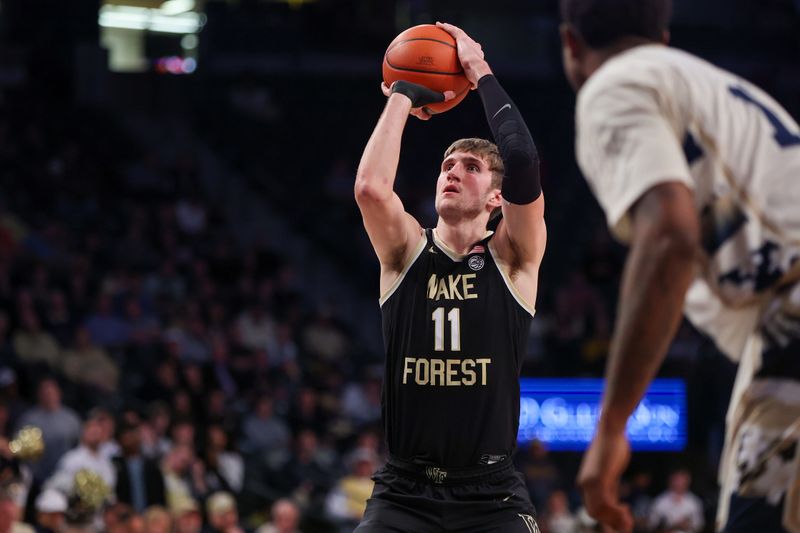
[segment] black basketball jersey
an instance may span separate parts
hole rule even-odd
[[[433,231],[426,229],[426,238],[422,239],[409,265],[381,301],[386,358],[382,405],[385,429],[390,453],[402,459],[451,467],[462,467],[494,463],[515,450],[519,416],[519,376],[533,311],[528,309],[501,268],[496,263],[490,248],[491,234],[476,244],[466,256],[460,257],[440,242]]]

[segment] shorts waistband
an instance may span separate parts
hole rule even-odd
[[[450,467],[416,463],[390,455],[386,464],[387,468],[407,477],[435,485],[457,485],[486,480],[487,478],[498,477],[514,471],[513,463],[509,457],[490,465],[483,465],[464,467]]]

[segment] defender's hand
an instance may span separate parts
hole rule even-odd
[[[481,45],[475,41],[465,32],[452,24],[437,22],[436,26],[446,31],[455,38],[457,46],[458,56],[467,79],[471,82],[473,90],[475,89],[480,78],[492,72],[488,64],[485,60]]]
[[[384,82],[381,86],[382,93],[388,97],[395,93],[400,93],[407,97],[411,102],[412,106],[410,114],[422,120],[428,120],[433,115],[426,106],[433,103],[448,101],[455,97],[455,92],[451,91],[447,91],[443,93],[439,93],[420,85],[405,81],[400,80],[395,82],[389,88]]]
[[[585,507],[590,516],[618,531],[626,533],[632,531],[633,520],[629,507],[619,502],[618,490],[620,478],[630,460],[630,447],[624,432],[620,433],[604,432],[600,428],[584,456],[578,478],[578,484],[582,491]]]

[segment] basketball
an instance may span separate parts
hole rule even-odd
[[[433,25],[426,24],[412,27],[402,32],[391,42],[386,51],[383,63],[383,80],[389,87],[394,81],[403,80],[421,85],[438,92],[453,91],[456,95],[454,99],[446,102],[436,103],[425,106],[431,114],[441,113],[452,108],[462,101],[472,87],[464,73],[458,58],[455,39],[447,32]]]

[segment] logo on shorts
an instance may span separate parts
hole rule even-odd
[[[540,530],[535,520],[531,515],[525,514],[517,514],[524,522],[530,533],[540,533]]]
[[[442,470],[437,467],[426,467],[425,471],[426,475],[433,483],[438,484],[443,483],[447,476],[447,472]]]
[[[482,269],[485,265],[485,261],[483,257],[479,255],[472,255],[468,260],[468,266],[474,271],[478,271]]]

